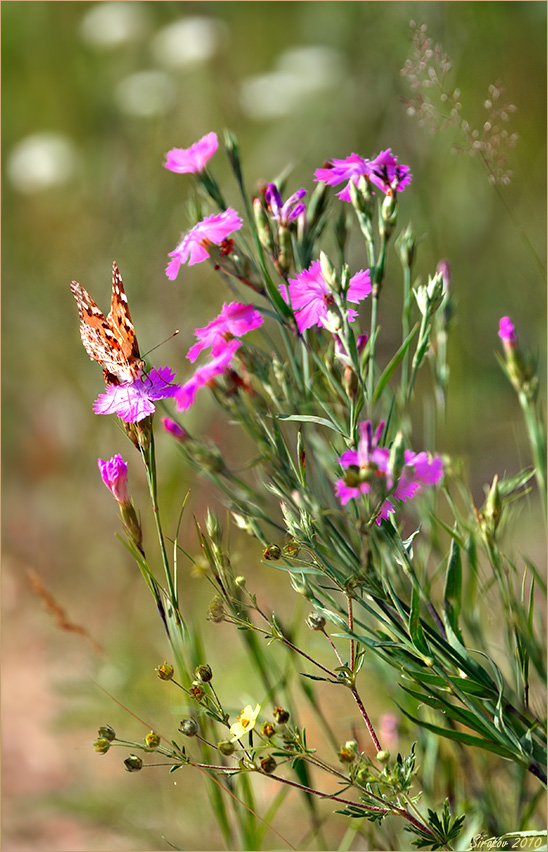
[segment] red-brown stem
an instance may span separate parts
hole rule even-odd
[[[349,626],[349,630],[353,632],[353,616],[352,601],[349,595],[348,597],[347,595]],[[352,672],[354,670],[355,650],[354,640],[350,638],[350,668]]]
[[[351,692],[358,706],[367,728],[375,746],[377,752],[382,751],[382,748],[377,737],[374,729],[359,695],[355,687],[351,687]]]

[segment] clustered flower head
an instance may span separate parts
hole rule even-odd
[[[218,141],[216,133],[210,132],[204,136],[194,144],[187,149],[175,148],[170,150],[166,155],[166,161],[163,166],[170,171],[180,173],[199,173],[203,171],[207,163],[215,153],[218,147]]]
[[[298,328],[301,333],[314,325],[327,328],[331,325],[328,313],[329,309],[334,303],[334,297],[333,292],[322,273],[320,260],[315,260],[309,267],[301,272],[294,278],[289,278],[289,300],[294,311]],[[369,270],[361,270],[350,278],[346,300],[357,304],[369,295],[372,289]],[[359,314],[355,309],[348,309],[348,321],[354,321]],[[280,291],[283,297],[287,300],[284,286],[282,284]]]
[[[175,279],[182,264],[192,265],[209,258],[208,246],[212,244],[221,245],[230,233],[241,228],[243,221],[239,215],[234,209],[229,207],[224,212],[206,217],[188,232],[174,251],[168,254],[172,259],[166,268],[166,275],[171,280]]]
[[[339,462],[346,471],[346,475],[335,483],[335,492],[343,506],[350,500],[359,498],[363,495],[370,494],[378,500],[385,494],[389,495],[383,501],[376,519],[378,525],[382,519],[387,519],[390,513],[395,511],[393,500],[406,501],[420,492],[424,486],[437,484],[443,475],[443,463],[440,456],[431,457],[427,452],[415,453],[409,449],[404,451],[402,469],[396,477],[389,447],[378,447],[384,428],[384,423],[380,423],[373,436],[371,421],[365,421],[360,424],[360,440],[356,450],[348,450],[340,457]]]
[[[383,150],[375,159],[370,160],[353,153],[345,159],[332,159],[327,167],[317,169],[315,173],[315,180],[324,182],[331,186],[347,180],[346,186],[336,195],[342,200],[351,202],[350,183],[358,184],[359,178],[363,175],[367,181],[375,185],[388,195],[403,191],[411,181],[411,173],[408,166],[399,164],[396,156],[392,155],[391,149]]]
[[[155,401],[176,396],[180,389],[178,385],[172,384],[176,373],[167,367],[155,368],[132,383],[108,384],[105,392],[98,397],[93,406],[95,414],[116,414],[127,423],[136,423],[155,412]]]

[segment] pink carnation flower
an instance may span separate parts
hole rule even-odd
[[[218,144],[217,136],[213,131],[204,136],[198,141],[187,149],[177,148],[171,149],[166,155],[165,168],[178,173],[198,173],[204,170],[207,163],[217,150]]]
[[[205,327],[196,329],[195,334],[199,341],[191,347],[187,356],[191,362],[195,361],[199,354],[207,347],[211,347],[211,353],[214,357],[220,354],[226,346],[227,340],[235,337],[239,337],[264,323],[264,318],[252,305],[234,302],[229,304],[224,304],[221,313]]]
[[[197,369],[193,376],[177,390],[176,399],[177,406],[179,410],[187,410],[194,403],[197,391],[210,382],[217,376],[222,374],[228,366],[234,354],[241,344],[239,340],[234,339],[225,345],[222,351],[208,363]]]
[[[172,384],[175,372],[166,367],[157,369],[155,368],[132,383],[111,384],[107,386],[106,392],[100,395],[93,405],[93,409],[96,414],[116,414],[127,423],[138,422],[155,411],[154,401],[165,398],[175,396],[180,386]]]
[[[420,492],[425,485],[435,485],[443,475],[443,463],[440,456],[433,457],[425,452],[417,454],[410,450],[404,451],[404,466],[396,483],[392,479],[389,448],[379,448],[378,444],[384,428],[384,423],[380,424],[373,437],[370,420],[360,423],[361,436],[357,450],[348,450],[340,457],[339,462],[347,471],[347,475],[335,483],[335,492],[343,506],[350,500],[375,491],[382,493],[391,492],[390,498],[383,501],[379,515],[376,520],[378,524],[396,510],[392,500],[406,501]]]
[[[127,470],[127,464],[123,461],[122,456],[118,454],[106,461],[98,458],[98,466],[104,483],[120,505],[127,505],[129,501]]]
[[[411,175],[409,167],[405,165],[399,165],[395,156],[391,154],[391,149],[383,150],[375,159],[370,160],[353,153],[343,160],[334,159],[330,161],[331,167],[318,169],[315,173],[315,180],[322,181],[330,185],[335,185],[347,180],[346,186],[336,195],[342,200],[351,202],[350,185],[352,181],[357,185],[359,177],[363,175],[387,194],[392,194],[397,191],[401,191],[411,182]]]
[[[321,327],[327,327],[328,323],[327,311],[334,301],[332,292],[322,275],[320,260],[312,261],[309,268],[299,273],[295,279],[289,279],[289,296],[300,333],[316,324]],[[346,297],[349,302],[358,303],[371,293],[370,270],[361,270],[350,279],[349,285]],[[348,317],[351,322],[359,315],[357,311],[353,309],[348,309]],[[282,284],[280,291],[286,299],[286,295]]]
[[[166,275],[171,280],[175,280],[181,264],[187,263],[191,265],[202,261],[210,257],[207,248],[209,243],[221,244],[230,233],[241,228],[243,221],[234,209],[230,208],[219,214],[214,214],[205,218],[194,226],[184,237],[176,249],[168,255],[174,259],[166,267]]]

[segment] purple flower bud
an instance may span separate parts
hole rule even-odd
[[[98,465],[104,483],[111,492],[118,503],[122,506],[129,504],[129,499],[127,475],[127,465],[123,460],[121,455],[117,454],[107,461],[98,459]]]
[[[509,317],[502,317],[499,322],[499,331],[498,333],[505,347],[512,349],[517,345],[517,336],[515,332],[515,326]]]
[[[183,428],[175,421],[170,418],[166,417],[162,417],[162,422],[164,429],[179,441],[183,442],[189,438],[187,431]]]

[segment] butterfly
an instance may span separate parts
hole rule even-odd
[[[113,265],[111,308],[106,318],[88,293],[78,282],[72,281],[70,287],[77,303],[81,323],[80,332],[83,344],[91,360],[97,361],[103,368],[103,372],[107,386],[127,382],[133,383],[142,377],[145,369],[145,362],[141,359],[138,345],[121,276],[116,261]]]

